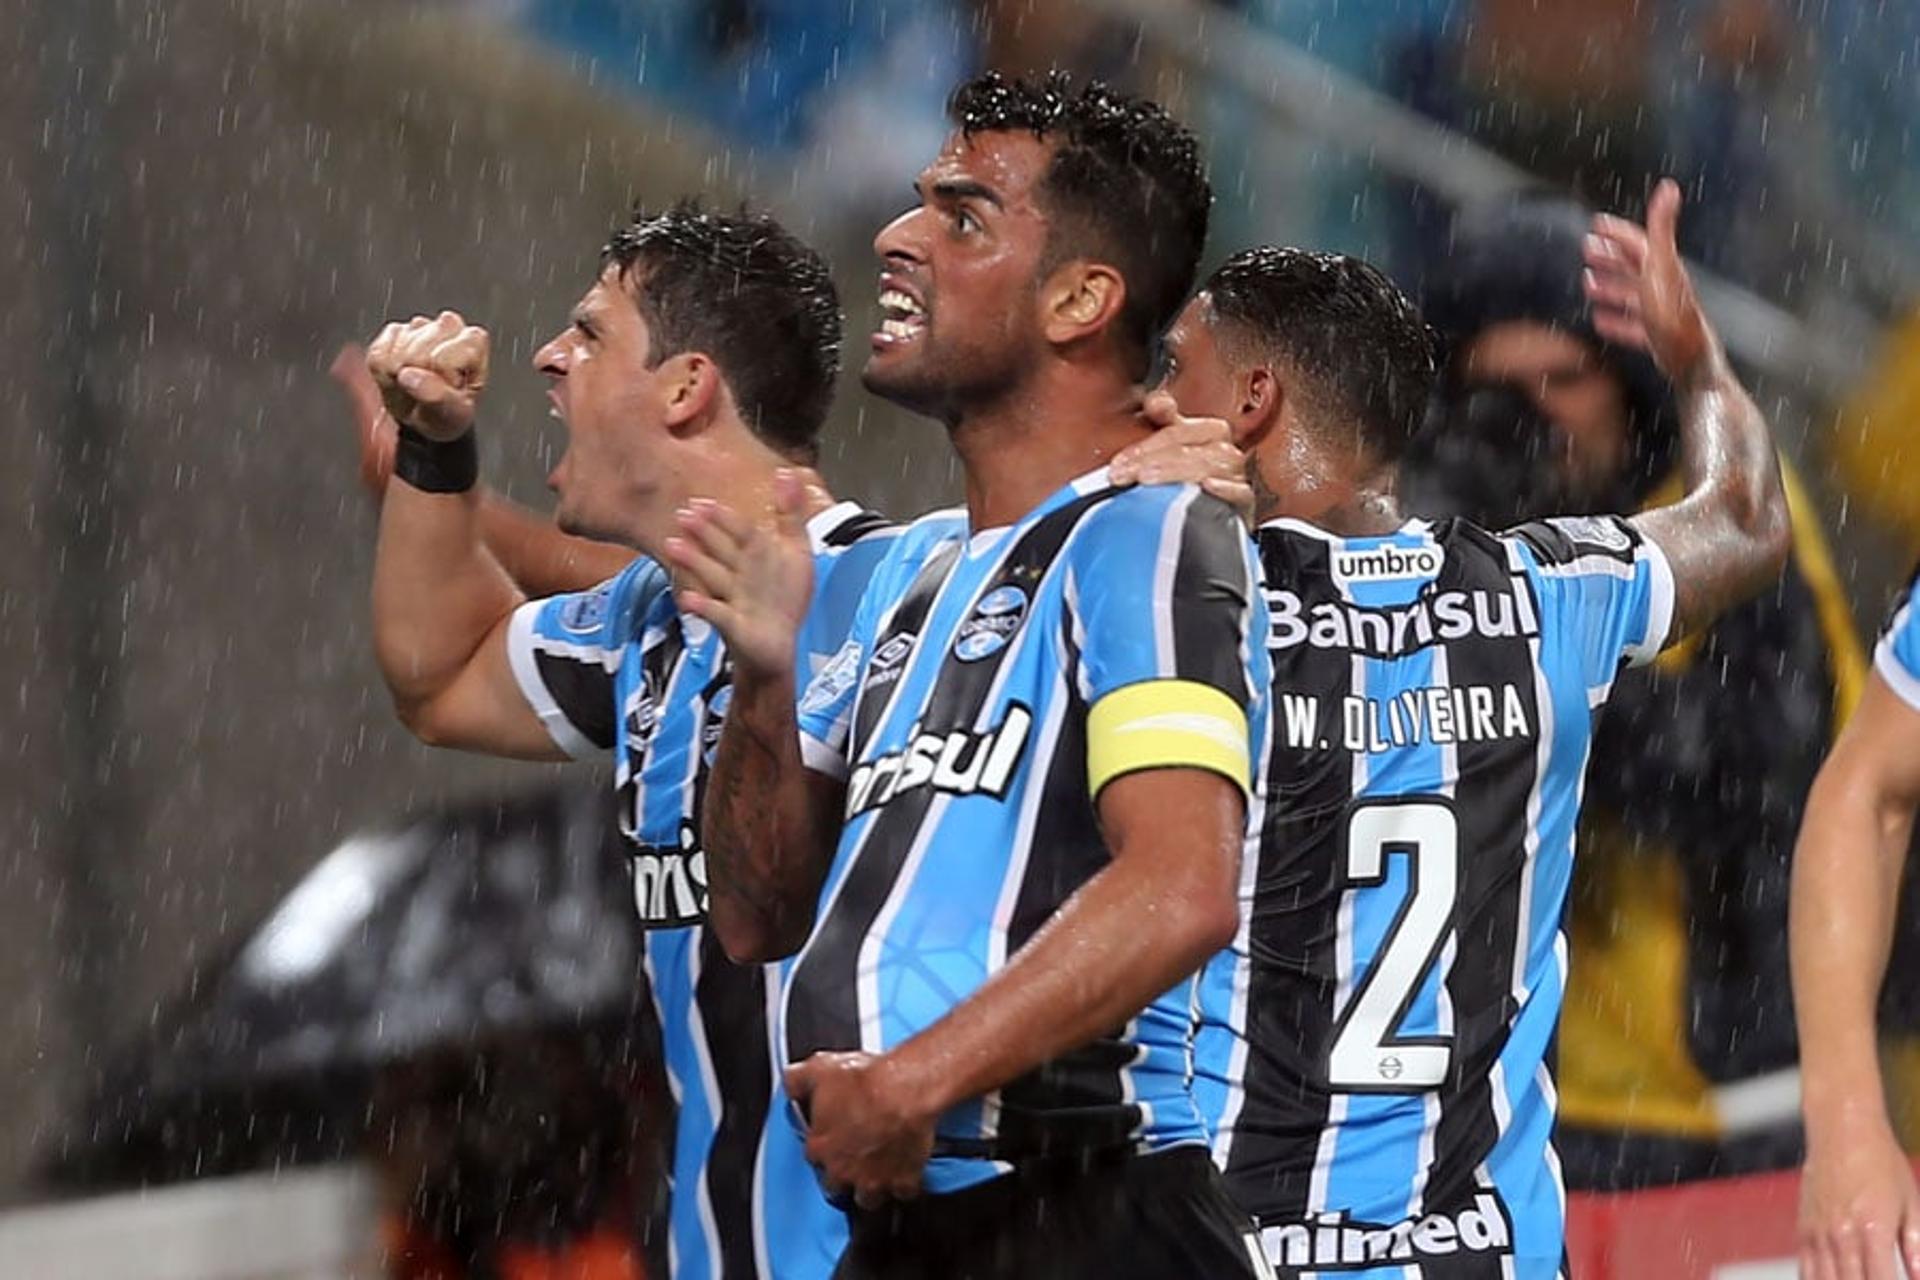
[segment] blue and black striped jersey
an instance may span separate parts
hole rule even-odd
[[[1298,522],[1276,521],[1257,532],[1272,624],[1274,727],[1260,853],[1243,868],[1244,929],[1203,976],[1195,1083],[1230,1189],[1258,1221],[1269,1257],[1287,1274],[1553,1277],[1563,1264],[1564,1196],[1550,1144],[1555,1102],[1548,1062],[1566,974],[1562,923],[1592,721],[1624,663],[1651,661],[1669,634],[1674,590],[1663,554],[1622,519],[1552,519],[1497,536],[1461,522],[1411,522],[1393,536],[1341,539]]]
[[[1266,730],[1265,612],[1247,538],[1233,511],[1190,486],[1115,490],[1101,470],[1072,483],[1010,528],[971,534],[955,513],[914,524],[875,573],[847,645],[801,699],[803,746],[809,766],[846,778],[846,819],[814,929],[788,977],[781,1027],[790,1060],[823,1050],[887,1051],[934,1023],[983,984],[1110,856],[1097,823],[1096,797],[1107,780],[1133,770],[1180,766],[1210,769],[1247,786],[1251,746]],[[943,1193],[990,1179],[1029,1155],[1080,1149],[1149,1150],[1205,1141],[1189,1082],[1193,982],[1188,980],[1100,1039],[941,1117],[925,1185]]]
[[[512,619],[508,650],[521,691],[562,748],[578,758],[612,753],[620,825],[629,842],[637,911],[649,926],[644,957],[677,1111],[668,1243],[672,1274],[679,1280],[745,1280],[759,1276],[817,1280],[830,1274],[845,1243],[844,1216],[826,1202],[790,1125],[767,1122],[785,1096],[768,1034],[779,966],[735,966],[705,926],[705,871],[697,836],[705,780],[731,696],[724,642],[705,621],[678,614],[665,571],[644,557],[596,590],[529,602]],[[851,503],[819,513],[807,526],[815,551],[815,599],[799,640],[800,671],[816,671],[844,641],[868,577],[901,530]]]
[[[1902,699],[1916,710],[1920,710],[1920,575],[1916,575],[1893,612],[1876,647],[1874,658],[1875,668],[1879,675]]]

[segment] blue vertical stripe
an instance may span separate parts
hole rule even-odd
[[[699,1057],[701,1033],[696,1021],[692,948],[698,931],[686,928],[650,931],[645,938],[646,962],[662,1033],[663,1055],[678,1106],[676,1127],[669,1232],[674,1277],[705,1277],[717,1274],[718,1242],[710,1237],[711,1223],[705,1210],[704,1171],[718,1125],[717,1100],[709,1098]]]

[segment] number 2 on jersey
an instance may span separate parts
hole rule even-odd
[[[1349,819],[1345,869],[1350,893],[1385,882],[1389,855],[1402,855],[1410,861],[1410,891],[1382,939],[1371,968],[1358,983],[1336,1027],[1329,1058],[1328,1083],[1335,1090],[1355,1092],[1416,1092],[1440,1086],[1446,1079],[1452,1056],[1451,1036],[1397,1037],[1416,995],[1437,960],[1453,913],[1458,871],[1458,833],[1455,815],[1446,804],[1430,800],[1415,799],[1363,805]],[[1352,946],[1351,932],[1341,945]]]

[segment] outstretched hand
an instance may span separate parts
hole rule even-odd
[[[1670,178],[1660,181],[1649,203],[1645,227],[1612,215],[1596,215],[1584,243],[1584,287],[1592,309],[1595,329],[1603,338],[1618,345],[1645,350],[1668,377],[1678,383],[1687,379],[1718,345],[1677,247],[1677,223],[1682,201],[1679,186]]]
[[[327,372],[341,388],[347,402],[358,446],[360,482],[376,502],[382,498],[392,473],[397,442],[397,426],[386,410],[379,389],[368,370],[366,349],[355,342],[341,346]]]
[[[1230,428],[1223,419],[1184,416],[1171,394],[1159,389],[1146,395],[1140,415],[1154,430],[1154,435],[1119,452],[1109,464],[1109,477],[1116,485],[1192,483],[1239,510],[1244,518],[1252,518],[1254,494],[1246,478],[1246,456],[1232,441]]]
[[[791,672],[798,633],[811,603],[813,564],[805,526],[811,499],[805,474],[784,468],[774,474],[773,507],[766,519],[754,524],[722,502],[697,498],[676,514],[681,533],[666,540],[665,553],[677,581],[676,601],[684,612],[710,621],[724,636],[736,671],[765,677]]]
[[[436,441],[451,441],[465,434],[473,425],[478,398],[487,383],[491,339],[485,329],[467,324],[457,312],[443,311],[434,319],[416,315],[408,323],[388,323],[370,345],[367,356],[368,369],[389,414],[398,422]]]

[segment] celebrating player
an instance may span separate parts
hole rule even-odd
[[[1809,1280],[1920,1280],[1920,1187],[1889,1121],[1875,1035],[1876,1009],[1895,936],[1896,911],[1920,796],[1920,576],[1916,576],[1884,631],[1863,701],[1835,745],[1811,792],[1795,854],[1790,917],[1794,1005],[1799,1029],[1807,1148],[1800,1207],[1801,1275]]]
[[[1212,276],[1170,334],[1168,387],[1182,403],[1226,416],[1249,456],[1272,624],[1274,730],[1261,849],[1243,870],[1244,930],[1203,976],[1196,1084],[1230,1188],[1259,1222],[1266,1254],[1285,1273],[1403,1275],[1408,1267],[1454,1267],[1429,1274],[1556,1276],[1562,1267],[1564,1198],[1550,1146],[1554,1097],[1546,1063],[1565,976],[1561,924],[1592,718],[1623,664],[1641,662],[1778,574],[1787,546],[1787,516],[1767,426],[1732,374],[1693,293],[1673,243],[1679,191],[1669,182],[1654,195],[1647,229],[1602,216],[1587,241],[1588,292],[1607,337],[1647,348],[1682,396],[1685,497],[1637,518],[1546,519],[1497,536],[1463,521],[1403,520],[1394,496],[1396,461],[1423,412],[1434,371],[1429,337],[1412,305],[1376,270],[1352,258],[1269,248],[1236,255]]]
[[[818,1277],[831,1271],[845,1236],[844,1218],[822,1198],[789,1125],[764,1123],[781,1087],[767,1044],[767,973],[728,962],[705,927],[704,860],[697,841],[704,773],[730,697],[728,654],[710,626],[679,616],[658,561],[678,507],[712,494],[765,503],[784,478],[806,510],[803,554],[812,559],[814,591],[793,659],[816,668],[841,644],[867,576],[898,530],[851,503],[835,503],[784,469],[812,461],[839,357],[838,303],[823,262],[770,219],[681,207],[635,221],[612,238],[599,278],[575,308],[569,327],[536,354],[570,444],[552,477],[563,527],[648,553],[596,589],[525,603],[488,548],[510,557],[516,575],[551,583],[633,552],[544,529],[478,487],[471,426],[486,370],[488,336],[451,313],[387,327],[370,351],[370,365],[401,432],[386,493],[375,587],[376,644],[403,718],[426,741],[532,758],[613,756],[620,822],[630,842],[636,906],[647,926],[646,964],[678,1112],[668,1250],[675,1277]],[[1164,428],[1126,459],[1135,479],[1200,478],[1233,495],[1222,424],[1185,421],[1158,405],[1150,421]],[[377,411],[361,407],[368,478],[383,478]]]
[[[681,625],[660,565],[643,556],[596,590],[526,602],[480,541],[487,508],[476,486],[472,421],[486,366],[487,334],[446,313],[387,327],[370,348],[370,367],[402,432],[384,506],[374,585],[375,645],[403,720],[427,742],[537,759],[613,757],[621,828],[631,841],[636,907],[649,926],[645,960],[678,1109],[668,1253],[675,1276],[828,1275],[845,1230],[820,1195],[786,1126],[763,1124],[779,1088],[765,1042],[765,974],[728,963],[699,923],[703,894],[693,833],[703,747],[725,711],[723,653],[710,628]],[[779,468],[809,461],[829,403],[840,343],[837,299],[822,261],[767,218],[716,214],[687,205],[632,222],[608,244],[600,276],[576,306],[567,328],[536,353],[569,446],[553,474],[561,527],[658,555],[676,508],[702,494],[768,495]],[[864,579],[886,537],[884,522],[854,505],[812,501],[807,535],[825,597],[842,570]],[[822,657],[839,643],[798,637]]]
[[[1116,491],[1102,464],[1142,434],[1135,406],[1155,338],[1184,298],[1204,236],[1209,195],[1193,138],[1156,106],[1100,89],[982,78],[955,94],[953,136],[916,184],[921,202],[880,233],[882,330],[873,336],[867,387],[944,423],[965,468],[967,509],[913,525],[874,574],[847,646],[810,685],[796,724],[794,634],[810,591],[792,496],[772,527],[715,507],[689,513],[673,560],[688,576],[682,605],[723,630],[735,657],[735,699],[705,810],[713,925],[736,955],[798,954],[787,980],[782,1023],[789,1084],[827,1184],[856,1202],[843,1276],[1237,1276],[1262,1267],[1244,1220],[1222,1193],[1187,1080],[1192,974],[1232,935],[1251,751],[1264,717],[1263,621],[1245,532],[1230,510],[1191,488]]]

